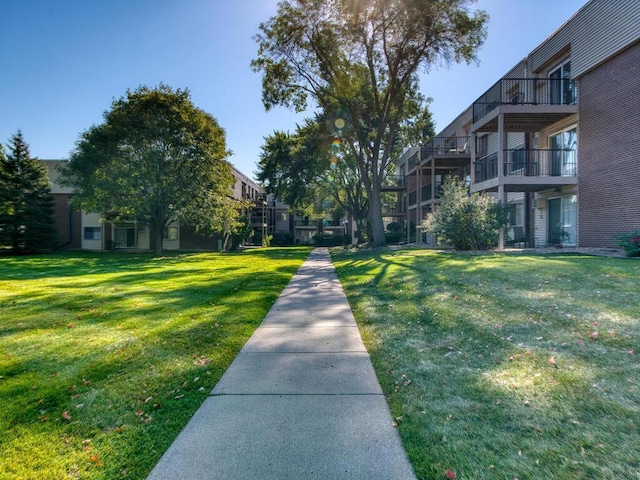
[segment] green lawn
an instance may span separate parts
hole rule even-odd
[[[233,254],[177,254],[158,259],[147,255],[91,253],[72,253],[27,257],[0,257],[0,478],[23,479],[114,478],[144,478],[205,398],[267,312],[275,299],[309,253],[309,248],[282,249],[272,248]]]
[[[344,252],[336,250],[332,255],[412,463],[420,479],[447,479],[454,471],[457,479],[640,479],[640,363],[636,351],[640,350],[640,261],[572,255],[460,255],[415,250]]]

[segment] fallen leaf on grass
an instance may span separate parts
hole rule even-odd
[[[456,473],[453,471],[449,469],[447,469],[445,473],[445,475],[448,479],[453,480],[456,478]]]
[[[556,366],[557,366],[557,363],[555,358],[554,357],[550,357],[549,360],[548,360],[551,365]]]
[[[140,409],[138,409],[135,413],[136,416],[141,416],[145,413]]]
[[[67,410],[62,413],[62,418],[68,421],[72,420],[71,419],[71,417]]]
[[[90,457],[91,462],[95,464],[97,466],[102,466],[103,464],[103,463],[100,459],[98,454],[91,454]]]
[[[91,384],[91,381],[87,380],[83,378],[82,381],[85,386],[87,386]]]
[[[590,334],[590,338],[596,340],[599,338],[599,332],[597,331],[595,331]]]
[[[194,361],[194,365],[199,366],[201,366],[209,364],[211,361],[211,359],[205,357],[201,357]]]

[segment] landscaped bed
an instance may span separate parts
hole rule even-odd
[[[410,458],[420,479],[640,479],[640,362],[636,352],[640,346],[640,264],[637,260],[561,254],[549,255],[460,255],[417,250],[344,252],[336,250],[333,258]]]
[[[72,253],[27,257],[0,257],[0,478],[40,479],[91,478],[144,478],[211,390],[235,356],[264,317],[274,301],[310,251],[306,248],[252,250],[236,254],[175,254],[160,259],[145,255],[109,253]]]

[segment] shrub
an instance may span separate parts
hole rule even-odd
[[[343,234],[316,234],[313,238],[315,246],[323,246],[330,247],[344,245],[345,237]]]
[[[388,224],[386,228],[388,232],[400,232],[402,231],[402,227],[400,223],[396,222],[392,222]]]
[[[403,232],[399,231],[389,231],[385,233],[386,240],[388,244],[392,244],[401,242],[402,241],[404,237]]]
[[[443,187],[441,198],[441,203],[433,213],[428,214],[426,219],[420,224],[423,230],[429,232],[459,250],[474,250],[485,249],[494,245],[497,241],[500,227],[506,225],[507,217],[506,209],[492,198],[485,195],[474,194],[470,195],[464,183],[456,178],[451,178]]]
[[[623,248],[627,256],[632,257],[640,257],[640,231],[635,231],[630,233],[620,235],[618,238],[618,245]]]
[[[294,234],[289,232],[274,232],[273,237],[273,241],[272,239],[271,245],[276,246],[290,246],[294,245]]]

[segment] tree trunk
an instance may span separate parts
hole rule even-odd
[[[155,254],[158,258],[159,257],[163,256],[163,229],[161,228],[157,228],[157,226],[154,230],[155,246]]]
[[[373,182],[371,186],[371,196],[369,199],[369,220],[371,225],[373,246],[376,247],[381,247],[386,245],[386,240],[382,218],[382,207],[380,191],[380,186],[376,184],[377,182]]]

